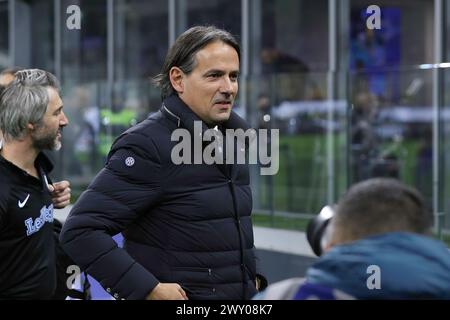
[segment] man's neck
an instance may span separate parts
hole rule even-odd
[[[34,165],[36,159],[39,153],[39,151],[32,147],[32,143],[27,139],[22,140],[16,140],[7,142],[3,140],[3,144],[0,153],[2,157],[28,173],[33,176],[37,177],[37,173],[36,169]]]

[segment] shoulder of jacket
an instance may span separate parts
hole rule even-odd
[[[166,148],[171,140],[171,132],[164,121],[159,119],[154,119],[150,117],[133,127],[129,129],[117,138],[112,147],[111,151],[114,152],[120,149],[125,148],[137,151],[138,150],[150,154],[154,154],[156,153],[161,155],[166,153]]]
[[[167,120],[162,116],[161,112],[156,112],[140,123],[126,131],[125,134],[134,134],[141,135],[147,139],[152,139],[153,141],[157,141],[161,139],[165,139],[171,135],[171,131],[168,125]]]

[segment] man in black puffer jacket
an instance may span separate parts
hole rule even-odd
[[[154,79],[161,89],[163,102],[160,111],[121,135],[112,146],[106,165],[76,203],[65,224],[61,236],[64,250],[88,273],[98,280],[115,299],[249,299],[256,293],[258,285],[267,283],[257,270],[251,218],[252,201],[247,164],[198,163],[198,144],[182,151],[177,155],[189,160],[180,164],[175,160],[179,147],[172,134],[178,129],[178,138],[186,133],[190,138],[182,142],[190,142],[212,130],[225,134],[227,129],[249,129],[245,121],[231,111],[238,87],[240,49],[235,39],[228,32],[212,27],[194,27],[182,34],[168,52],[162,72]],[[125,239],[125,250],[118,248],[111,236],[123,231]],[[200,142],[200,154],[207,148]],[[227,147],[216,149],[225,154]]]

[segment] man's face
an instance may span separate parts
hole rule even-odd
[[[238,91],[239,59],[237,52],[232,46],[220,41],[216,41],[207,45],[196,54],[196,65],[192,72],[188,75],[181,72],[180,86],[176,88],[180,98],[204,121],[209,124],[219,123],[228,120],[235,99]]]
[[[59,150],[62,146],[61,142],[62,136],[62,128],[68,124],[68,120],[63,111],[63,103],[57,91],[53,88],[48,87],[47,91],[49,95],[49,103],[45,115],[40,123],[35,125],[35,128],[31,135],[32,137],[34,147],[38,150],[42,150],[46,149],[51,150]]]

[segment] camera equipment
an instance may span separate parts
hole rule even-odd
[[[323,207],[319,214],[314,218],[310,221],[307,227],[307,239],[314,253],[319,256],[323,253],[323,249],[324,243],[325,237],[324,239],[325,232],[330,221],[334,214],[334,210],[332,206],[328,206]]]

